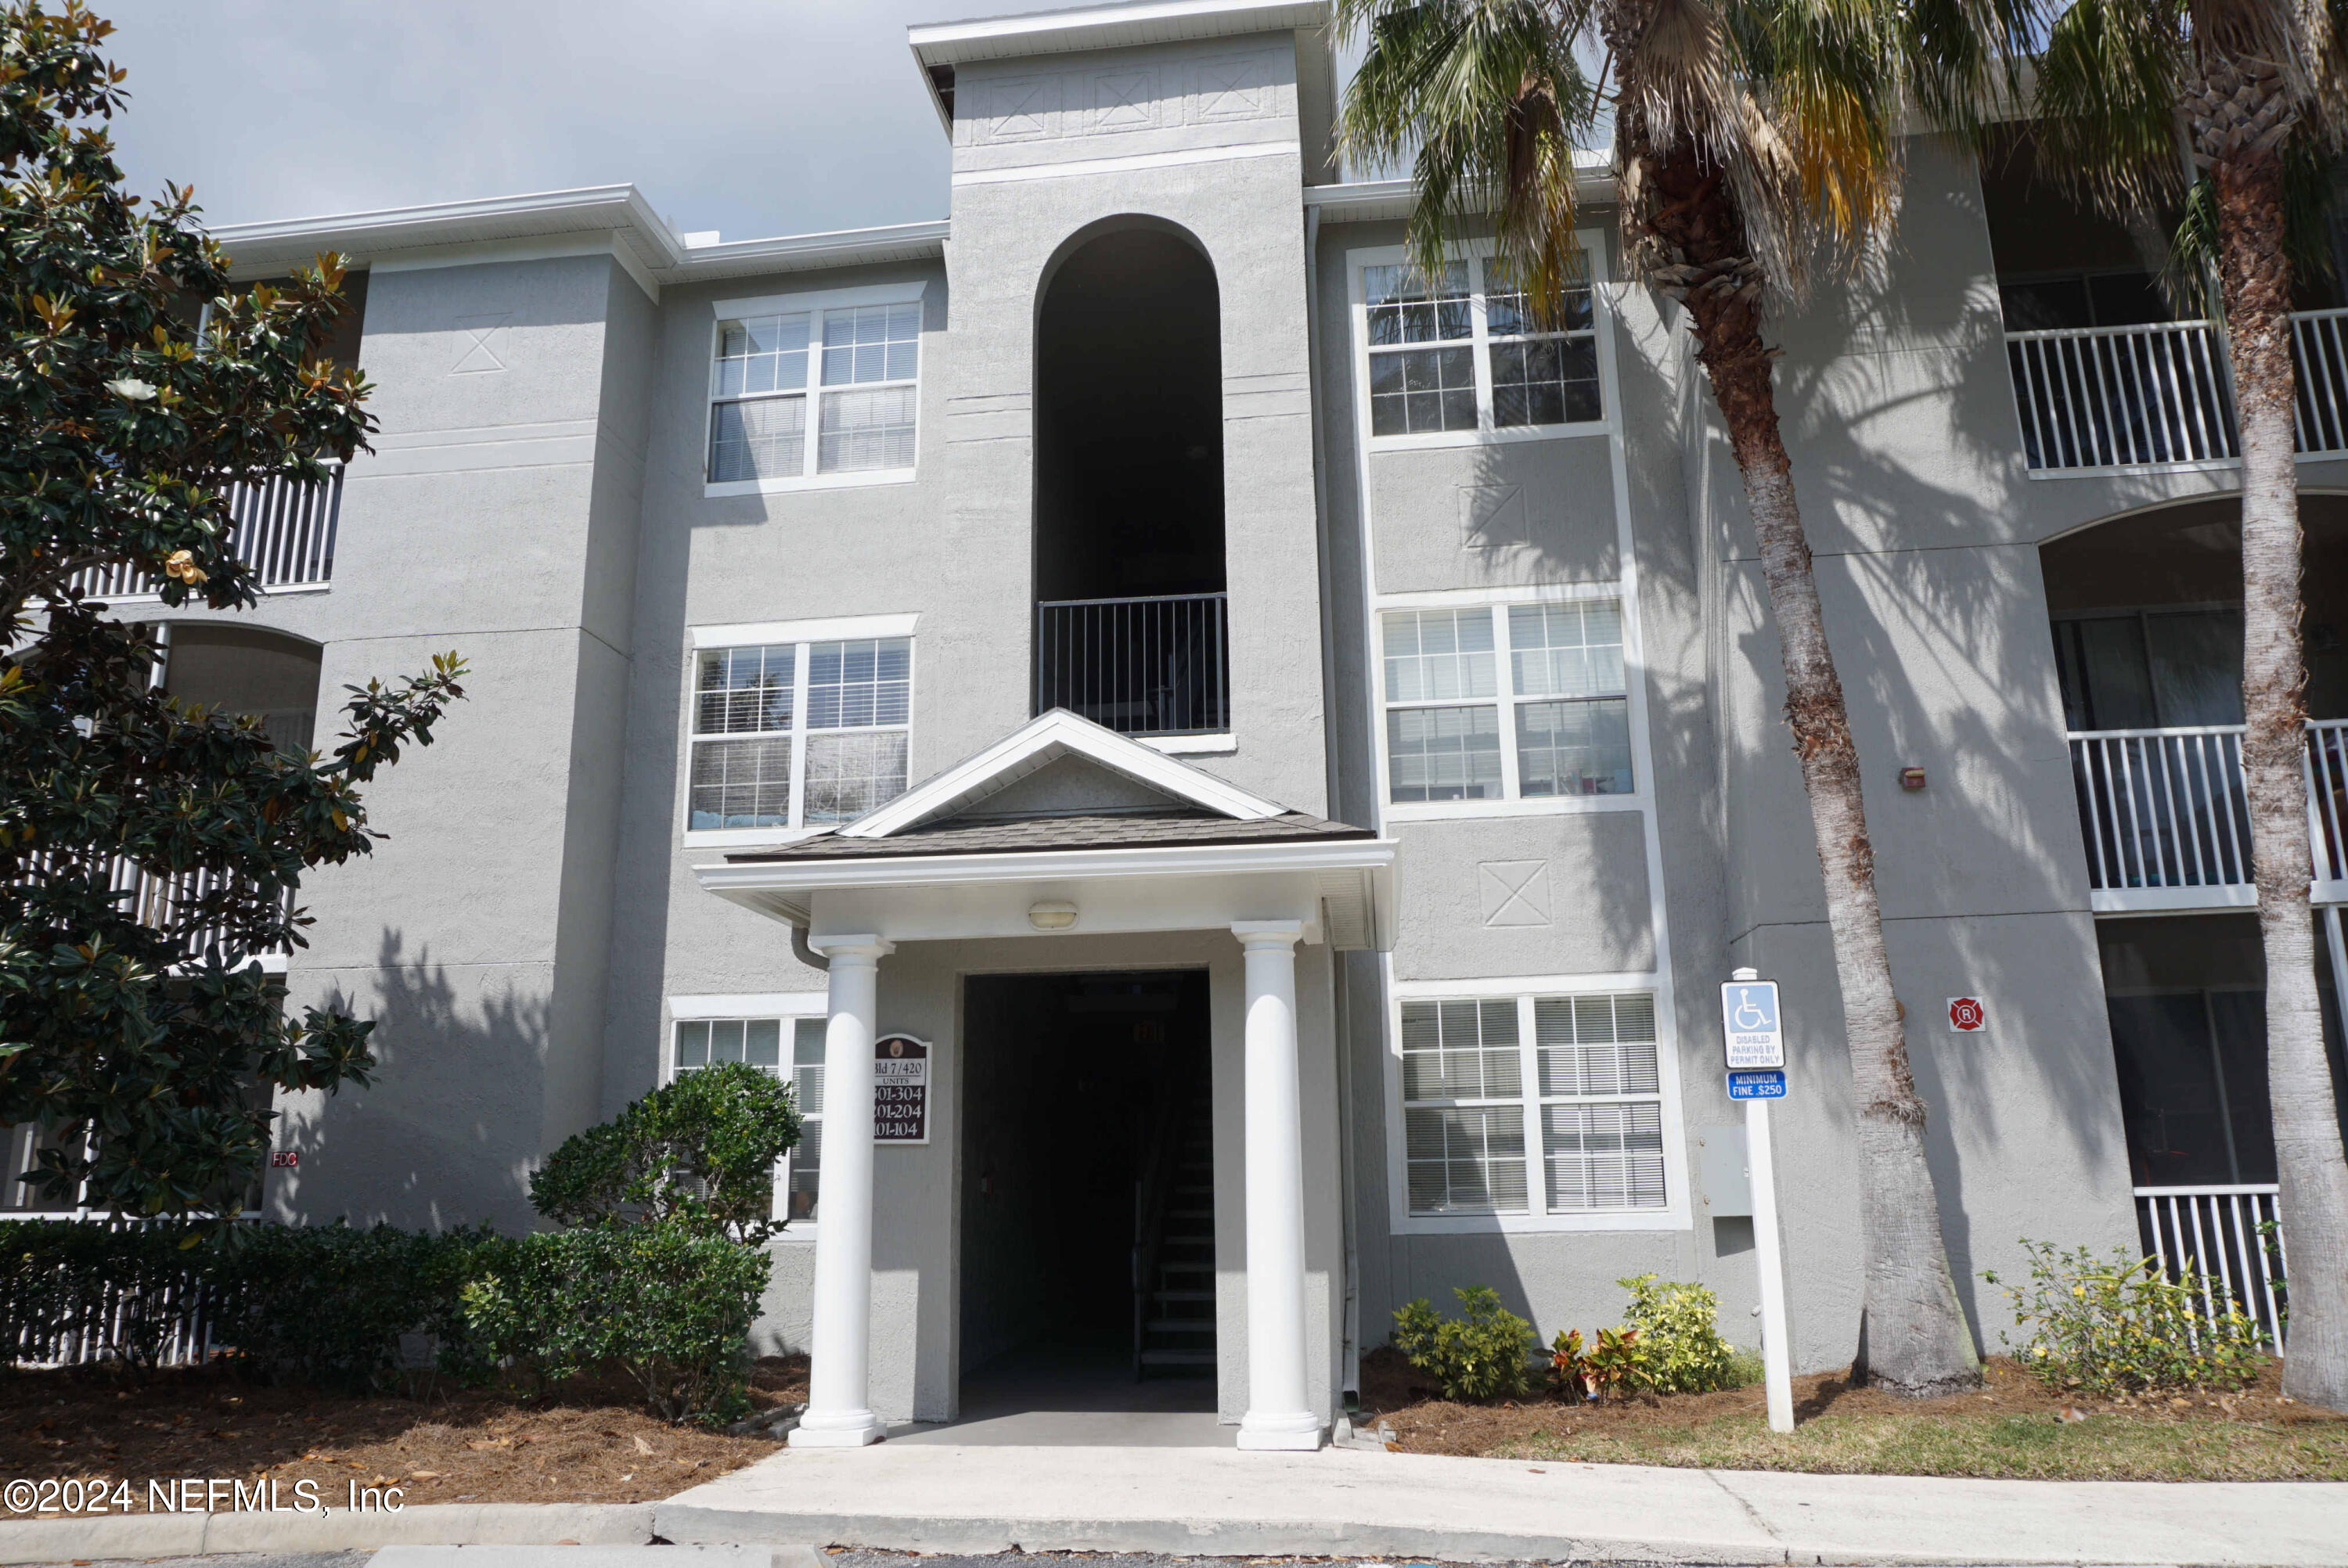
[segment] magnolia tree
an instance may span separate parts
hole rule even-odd
[[[227,496],[233,486],[275,479],[314,487],[369,435],[366,382],[323,355],[340,307],[340,262],[327,257],[282,287],[236,291],[185,190],[150,204],[126,194],[103,124],[123,105],[122,75],[98,53],[111,26],[73,2],[60,10],[23,2],[0,5],[0,1124],[37,1123],[42,1149],[27,1179],[43,1201],[138,1214],[236,1213],[269,1147],[268,1090],[324,1090],[367,1081],[369,1023],[325,1008],[287,1017],[283,982],[248,957],[299,945],[307,918],[294,898],[304,871],[370,851],[359,788],[410,743],[425,744],[464,671],[453,654],[398,682],[350,689],[344,742],[327,757],[281,754],[254,720],[178,704],[159,690],[152,638],[84,593],[97,573],[150,577],[166,610],[247,608],[255,600],[254,571],[234,553]]]

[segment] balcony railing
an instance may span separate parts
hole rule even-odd
[[[2075,733],[2068,736],[2094,908],[2109,911],[2245,907],[2255,903],[2250,825],[2242,782],[2240,725]],[[2348,720],[2309,723],[2306,764],[2314,895],[2328,901],[2348,900]]]
[[[2238,1184],[2200,1187],[2144,1185],[2134,1189],[2142,1244],[2172,1281],[2188,1264],[2204,1279],[2203,1313],[2213,1315],[2232,1305],[2253,1321],[2263,1342],[2280,1348],[2285,1332],[2283,1287],[2287,1274],[2276,1184]]]
[[[129,859],[117,857],[108,866],[108,886],[138,923],[159,929],[176,931],[189,939],[192,950],[200,954],[220,948],[223,958],[233,965],[248,958],[259,959],[264,968],[282,969],[289,950],[283,947],[250,954],[224,948],[221,932],[208,926],[191,925],[195,908],[206,896],[223,886],[222,873],[207,868],[166,875],[144,870]],[[67,862],[35,856],[28,874],[36,878]]]
[[[2113,327],[2010,333],[2005,335],[2027,465],[2034,471],[2087,470],[2234,462],[2239,456],[2231,383],[2222,328],[2214,322],[2188,321]],[[2348,309],[2295,313],[2292,338],[2297,373],[2296,442],[2302,456],[2348,451]]]
[[[1220,593],[1040,602],[1036,605],[1035,713],[1064,708],[1127,734],[1147,736],[1223,733],[1231,729],[1227,595]]]
[[[309,488],[281,477],[258,485],[237,485],[230,491],[232,551],[252,568],[263,589],[318,588],[331,583],[345,470],[338,463],[325,484]],[[141,569],[121,566],[87,570],[76,581],[87,597],[109,600],[153,596],[158,589],[153,579]]]

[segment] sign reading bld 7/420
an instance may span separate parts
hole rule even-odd
[[[927,1143],[927,1098],[931,1049],[928,1043],[903,1033],[891,1033],[876,1040],[874,1137],[879,1143],[920,1144]]]

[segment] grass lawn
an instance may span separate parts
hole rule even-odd
[[[312,1480],[326,1504],[342,1507],[350,1485],[403,1488],[406,1502],[636,1502],[661,1499],[774,1453],[778,1440],[670,1425],[644,1412],[640,1391],[623,1379],[578,1380],[530,1399],[499,1389],[458,1389],[441,1380],[415,1396],[346,1397],[319,1389],[244,1383],[224,1364],[123,1379],[98,1367],[0,1370],[0,1476],[123,1481],[142,1499],[148,1481],[188,1477],[276,1481],[290,1506],[298,1480]],[[806,1359],[763,1359],[752,1371],[751,1401],[761,1409],[806,1400]]]
[[[2270,1366],[2257,1386],[2235,1395],[2156,1396],[2111,1402],[2054,1396],[2006,1358],[1993,1358],[1985,1392],[1912,1402],[1866,1388],[1851,1389],[1845,1374],[1813,1375],[1795,1379],[1797,1430],[1785,1437],[1769,1431],[1760,1387],[1592,1407],[1546,1398],[1489,1406],[1447,1403],[1388,1348],[1364,1359],[1364,1430],[1390,1425],[1398,1450],[1538,1460],[1626,1463],[1704,1468],[2063,1480],[2348,1481],[2348,1417],[2289,1402],[2280,1397],[2277,1368]]]

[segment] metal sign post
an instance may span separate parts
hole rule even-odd
[[[1776,982],[1760,980],[1756,970],[1740,968],[1722,989],[1729,1096],[1746,1105],[1748,1174],[1760,1291],[1766,1403],[1770,1430],[1786,1434],[1795,1430],[1786,1306],[1768,1103],[1787,1094],[1782,1028]]]

